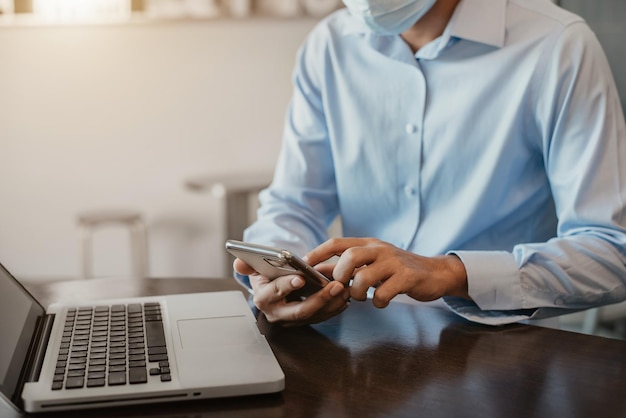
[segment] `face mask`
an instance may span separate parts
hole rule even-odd
[[[350,13],[364,22],[376,33],[388,35],[397,35],[405,31],[415,24],[434,4],[437,0],[343,0],[343,1]]]

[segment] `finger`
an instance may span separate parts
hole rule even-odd
[[[250,286],[252,287],[253,293],[261,292],[262,288],[268,283],[271,281],[265,276],[256,273],[248,275]]]
[[[381,282],[387,279],[388,273],[385,272],[375,263],[373,264],[356,269],[350,286],[351,297],[357,300],[361,300],[362,301],[367,299],[369,289],[373,287],[377,287]]]
[[[294,321],[282,324],[287,327],[294,326],[298,326],[310,324],[320,323],[340,314],[350,306],[350,302],[340,301],[340,305],[332,310],[325,310],[316,314],[310,318],[305,321],[296,322]]]
[[[272,319],[286,327],[301,326],[301,325],[317,323],[327,320],[343,312],[350,304],[349,288],[345,288],[335,296],[332,295],[336,290],[331,292],[332,299],[331,297],[319,310],[317,305],[318,301],[313,300],[314,303],[306,300],[302,302],[293,302],[288,306],[283,306],[279,309],[272,312]]]
[[[376,289],[372,298],[372,302],[375,307],[379,308],[383,308],[387,307],[392,299],[399,294],[404,292],[399,292],[390,287],[387,287],[383,284]]]
[[[249,275],[251,285],[254,291],[254,296],[253,301],[258,308],[264,311],[271,305],[283,300],[294,291],[304,286],[305,282],[301,276],[293,275],[284,276],[271,280],[262,275],[256,274]]]
[[[358,271],[353,278],[352,283],[350,287],[350,294],[353,299],[361,301],[365,301],[367,298],[367,293],[370,287],[367,283],[367,281],[363,279],[364,272],[365,268],[363,268]]]
[[[355,274],[355,270],[366,265],[373,264],[379,252],[377,248],[371,247],[352,247],[343,252],[336,264],[333,273],[333,278],[336,280],[347,284]],[[372,285],[377,282],[373,282],[367,286]]]
[[[332,274],[333,274],[333,270],[335,266],[335,263],[322,263],[315,266],[315,269],[322,273],[325,276],[329,278],[333,277]]]
[[[385,308],[389,304],[391,300],[399,294],[405,293],[409,290],[407,285],[401,280],[396,280],[395,281],[393,277],[387,280],[379,286],[377,288],[374,292],[372,299],[373,304],[378,308]]]
[[[324,309],[331,311],[336,310],[338,306],[343,307],[346,303],[343,297],[344,288],[341,283],[331,282],[325,287],[311,296],[307,297],[304,301],[296,303],[283,305],[280,309],[280,313],[277,309],[275,313],[281,316],[285,321],[300,323],[310,323],[310,319]],[[336,307],[333,309],[330,307]]]
[[[349,248],[357,246],[365,246],[368,241],[364,238],[333,238],[323,243],[308,253],[305,257],[306,261],[312,265],[316,265],[336,255],[340,255]]]
[[[256,272],[255,271],[255,270],[246,263],[238,258],[236,258],[233,263],[233,267],[234,271],[242,275],[250,275]]]

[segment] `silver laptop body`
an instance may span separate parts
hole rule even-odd
[[[92,301],[73,304],[52,304],[45,310],[0,263],[0,396],[16,409],[29,412],[52,411],[246,395],[278,392],[284,388],[284,375],[264,336],[260,334],[254,317],[242,293],[235,291]],[[138,316],[142,317],[145,371],[141,370],[141,342]],[[93,328],[82,326],[79,335],[73,330],[70,337],[70,325],[87,323],[90,311]],[[155,333],[160,335],[160,347],[149,347]],[[85,346],[86,333],[91,338],[100,337]],[[84,363],[82,387],[80,377],[80,362]],[[162,326],[147,321],[159,318]],[[120,329],[123,322],[127,324],[126,331]],[[105,331],[113,335],[100,336]],[[120,314],[123,306],[125,315]]]

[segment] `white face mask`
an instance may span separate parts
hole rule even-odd
[[[364,22],[375,32],[387,35],[397,35],[405,31],[415,24],[434,4],[437,0],[343,0],[343,1],[350,13]]]

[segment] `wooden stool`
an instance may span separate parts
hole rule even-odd
[[[96,228],[106,225],[120,225],[128,229],[130,236],[132,273],[132,278],[144,278],[148,276],[147,245],[146,229],[141,214],[135,211],[115,210],[102,210],[100,211],[90,211],[79,214],[77,220],[81,235],[82,277],[86,279],[93,277],[93,234]]]

